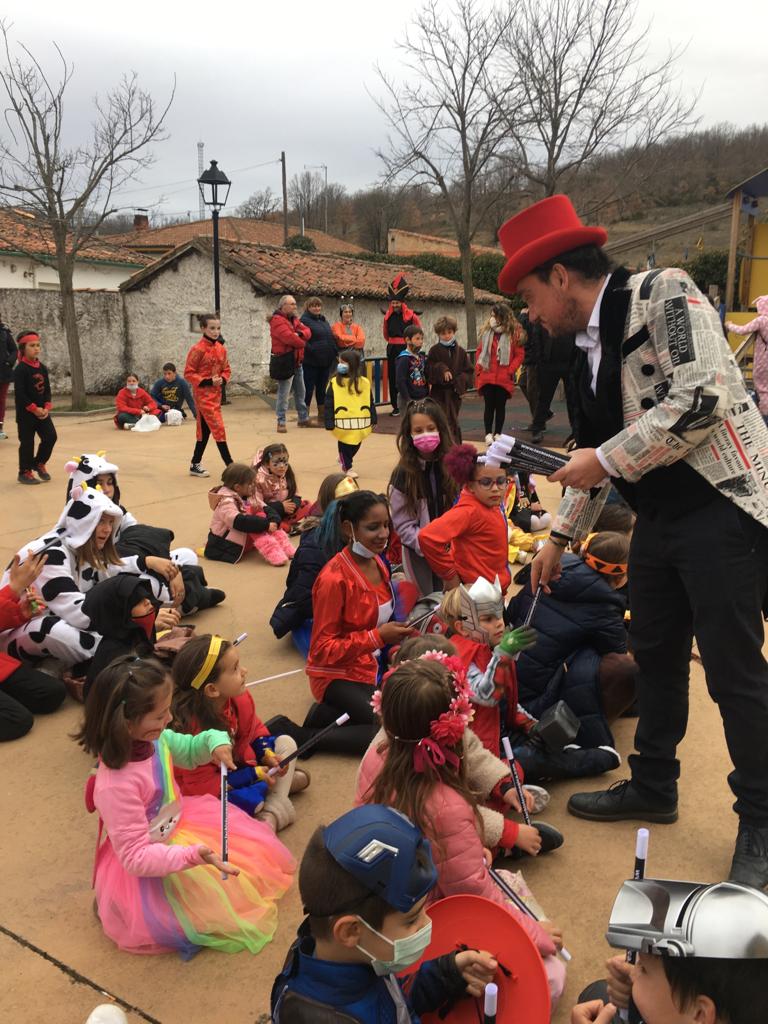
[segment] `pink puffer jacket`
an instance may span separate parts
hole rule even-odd
[[[441,783],[437,783],[425,806],[425,816],[441,828],[439,834],[429,835],[438,875],[437,885],[430,895],[431,900],[458,894],[470,894],[482,896],[500,904],[519,921],[537,946],[542,957],[553,956],[556,950],[551,938],[533,919],[523,915],[508,901],[493,881],[484,862],[483,843],[477,829],[477,824],[472,807],[458,792]],[[369,747],[360,765],[356,783],[355,804],[359,805],[366,802],[366,797],[383,767],[386,749],[375,739]]]
[[[209,528],[211,533],[241,547],[241,558],[246,548],[247,534],[232,527],[236,517],[241,514],[258,515],[263,508],[263,504],[257,496],[252,497],[250,501],[246,501],[234,491],[221,484],[208,491],[209,504],[213,512]]]

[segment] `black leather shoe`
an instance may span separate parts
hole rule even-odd
[[[678,818],[677,803],[667,804],[650,800],[640,795],[631,785],[631,780],[621,780],[606,790],[571,795],[567,806],[570,813],[579,818],[596,821],[642,820],[661,824],[673,824]]]
[[[749,885],[761,890],[768,886],[768,827],[759,828],[741,822],[729,876],[729,880]]]

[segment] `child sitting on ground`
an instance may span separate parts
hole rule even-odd
[[[163,367],[163,375],[152,386],[150,392],[151,397],[158,406],[162,412],[166,413],[171,410],[175,410],[181,413],[182,417],[186,418],[187,414],[183,407],[186,402],[193,417],[196,417],[196,409],[190,385],[177,371],[176,365],[168,361]]]
[[[107,835],[97,848],[94,879],[98,917],[108,937],[125,951],[147,954],[178,951],[187,960],[205,945],[226,952],[259,952],[273,936],[277,926],[276,902],[289,888],[295,867],[292,856],[267,826],[232,806],[229,811],[229,857],[225,863],[214,851],[221,843],[221,814],[218,801],[208,796],[183,797],[173,777],[174,764],[190,769],[212,761],[235,770],[229,736],[224,730],[207,730],[194,737],[167,730],[171,717],[172,680],[160,662],[128,656],[117,659],[97,678],[88,699],[84,722],[76,738],[88,754],[100,758],[97,771],[85,794],[90,807],[98,811]]]
[[[230,463],[222,473],[222,484],[209,490],[208,498],[213,514],[204,553],[206,558],[236,564],[250,549],[255,549],[271,566],[284,566],[294,556],[294,549],[285,533],[279,526],[283,508],[264,503],[255,493],[256,473],[253,468],[242,463]]]
[[[464,733],[472,719],[473,711],[465,671],[457,661],[435,652],[401,664],[387,678],[373,702],[386,736],[386,743],[370,745],[360,765],[356,788],[356,803],[386,803],[410,817],[432,842],[438,875],[432,898],[464,893],[482,896],[502,905],[523,926],[540,951],[548,977],[553,1000],[560,996],[564,982],[564,968],[554,955],[563,938],[558,928],[549,921],[538,922],[524,915],[509,903],[488,872],[489,855],[477,810],[477,799],[467,783],[467,768],[462,758]]]
[[[502,593],[506,593],[511,581],[508,565],[508,538],[507,521],[501,506],[507,482],[506,473],[501,467],[479,462],[477,449],[471,444],[454,445],[444,457],[444,467],[461,489],[459,501],[438,518],[433,520],[419,531],[418,538],[424,556],[434,572],[444,581],[443,589],[449,590],[461,583],[471,585],[479,577],[492,580],[499,576]]]
[[[466,949],[427,961],[410,977],[407,994],[398,974],[417,962],[430,944],[431,924],[424,908],[437,876],[430,849],[420,831],[405,816],[387,806],[371,805],[354,809],[312,835],[300,865],[299,892],[307,915],[271,992],[271,1019],[277,1024],[334,1019],[365,1024],[375,1021],[417,1022],[421,1016],[465,995],[480,996],[495,974],[498,964],[489,953]]]
[[[117,429],[131,430],[145,414],[156,416],[162,423],[165,419],[165,413],[161,411],[149,393],[140,387],[138,376],[133,373],[128,373],[125,385],[117,394],[115,400],[116,413],[114,420]]]
[[[405,328],[404,335],[406,347],[396,358],[396,370],[395,377],[400,405],[402,409],[406,408],[409,401],[422,399],[427,397],[429,390],[426,375],[426,359],[422,351],[424,338],[423,329],[419,326],[411,325]]]
[[[298,495],[296,478],[289,462],[289,454],[285,445],[280,442],[267,445],[256,453],[252,461],[252,466],[255,472],[254,495],[262,504],[271,506],[280,513],[281,528],[286,532],[296,532],[295,528],[308,513],[311,506]]]
[[[272,736],[256,712],[252,698],[245,687],[246,673],[240,662],[237,646],[216,635],[200,635],[190,640],[174,658],[172,673],[175,686],[173,713],[177,731],[195,735],[205,729],[224,729],[231,738],[233,749],[232,757],[238,769],[228,774],[229,800],[247,813],[267,823],[276,832],[293,823],[297,814],[288,794],[308,788],[310,777],[306,769],[297,767],[294,759],[275,776],[268,776],[268,770],[296,751],[296,743],[288,735]],[[220,792],[219,774],[214,764],[209,763],[195,768],[175,768],[175,774],[183,795],[197,795],[208,793],[217,797]]]
[[[324,405],[325,428],[332,431],[337,440],[339,462],[343,471],[348,472],[352,469],[353,461],[365,437],[369,435],[377,421],[376,406],[372,399],[370,382],[364,371],[364,364],[358,351],[352,349],[339,352],[335,374],[329,382]]]

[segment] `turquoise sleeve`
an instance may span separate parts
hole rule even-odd
[[[206,730],[196,735],[184,734],[166,728],[161,736],[168,746],[174,764],[180,768],[191,769],[207,763],[211,760],[212,750],[221,745],[231,745],[231,739],[226,731],[213,729]]]

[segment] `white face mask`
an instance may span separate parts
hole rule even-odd
[[[138,388],[138,384],[128,384],[127,387],[128,390],[133,393],[137,392]]]
[[[355,538],[354,528],[350,524],[352,535],[352,552],[361,557],[367,559],[372,559],[376,557],[376,552],[372,551]]]
[[[359,921],[365,925],[373,934],[390,945],[393,951],[393,959],[386,961],[377,959],[359,944],[355,947],[370,958],[373,970],[379,976],[383,976],[398,973],[418,961],[430,944],[432,932],[432,920],[428,921],[426,925],[412,935],[392,940],[376,930],[362,918],[357,916]]]

